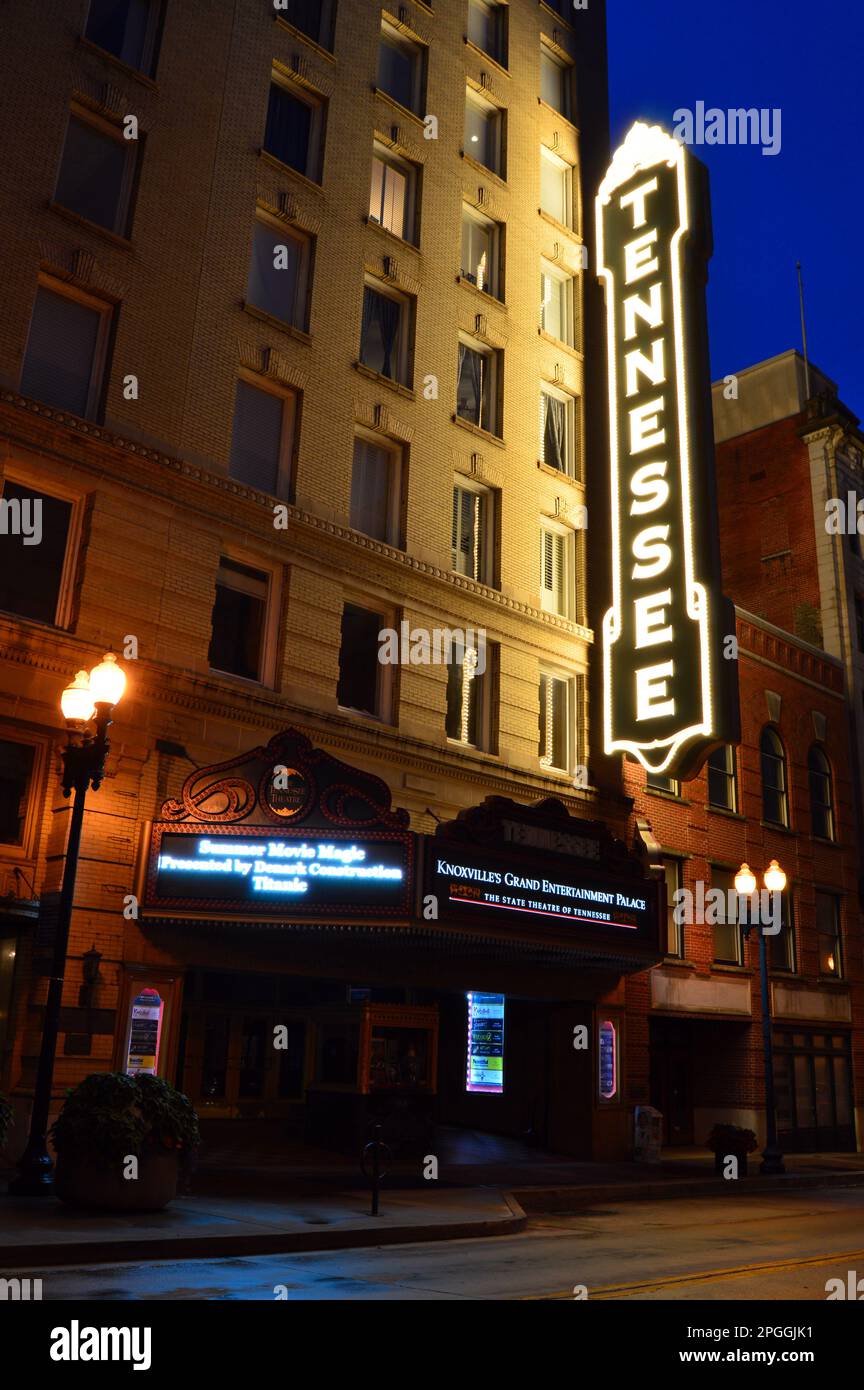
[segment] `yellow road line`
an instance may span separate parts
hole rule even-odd
[[[588,1292],[589,1299],[614,1298],[630,1294],[687,1284],[711,1282],[750,1277],[760,1273],[791,1269],[822,1266],[838,1261],[849,1261],[864,1257],[864,1250],[858,1249],[799,1259],[790,1259],[768,1263],[747,1265],[669,1276],[655,1280],[636,1283],[601,1286]],[[573,1288],[541,1294],[525,1295],[521,1301],[573,1299]]]

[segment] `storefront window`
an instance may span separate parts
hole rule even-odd
[[[321,1024],[318,1031],[317,1073],[316,1080],[324,1084],[351,1085],[356,1083],[357,1077],[359,1042],[359,1025],[347,1022]]]
[[[226,1081],[230,1017],[226,1014],[208,1016],[204,1030],[204,1043],[200,1093],[203,1099],[215,1099],[224,1097]]]
[[[0,740],[0,843],[17,846],[23,843],[27,806],[36,749],[33,745],[4,740]]]
[[[388,1089],[422,1087],[428,1083],[428,1069],[429,1033],[424,1030],[376,1026],[373,1031],[371,1041],[370,1080],[372,1087]]]

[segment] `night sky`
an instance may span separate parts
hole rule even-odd
[[[860,188],[864,166],[864,7],[856,0],[752,0],[713,4],[708,0],[683,5],[664,0],[607,0],[612,148],[619,143],[635,118],[657,121],[672,130],[674,110],[704,102],[707,108],[780,108],[782,145],[779,154],[763,156],[759,147],[723,145],[693,147],[710,171],[715,250],[709,266],[708,306],[713,380],[801,344],[795,261],[803,263],[809,358],[838,384],[841,400],[864,417],[864,309],[861,268],[864,257],[864,204]]]

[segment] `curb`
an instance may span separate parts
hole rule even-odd
[[[735,1183],[722,1179],[675,1179],[616,1185],[593,1185],[574,1187],[537,1187],[513,1189],[511,1194],[529,1216],[546,1213],[574,1211],[601,1202],[653,1200],[658,1198],[727,1195],[760,1197],[772,1192],[819,1188],[864,1186],[864,1172],[856,1169],[845,1172],[814,1174],[788,1174],[769,1177],[755,1176]]]
[[[308,1252],[512,1235],[523,1230],[527,1222],[527,1215],[513,1195],[501,1193],[510,1215],[471,1221],[389,1227],[377,1231],[368,1227],[343,1228],[339,1230],[254,1234],[97,1241],[72,1244],[38,1244],[6,1247],[1,1256],[4,1270],[86,1264],[193,1259],[215,1259],[225,1257]]]

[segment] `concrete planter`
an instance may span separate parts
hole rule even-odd
[[[60,1199],[70,1204],[110,1211],[161,1211],[177,1194],[179,1161],[177,1151],[147,1151],[139,1158],[138,1179],[124,1179],[122,1163],[109,1166],[62,1154],[58,1155],[54,1191]]]

